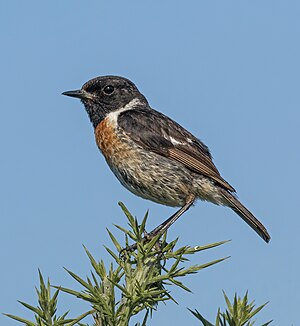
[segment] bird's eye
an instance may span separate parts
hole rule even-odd
[[[110,85],[108,85],[103,88],[105,89],[103,89],[105,94],[109,95],[113,93],[114,91],[114,87]]]

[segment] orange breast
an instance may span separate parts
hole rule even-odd
[[[118,166],[123,163],[120,163],[129,156],[132,151],[132,146],[130,146],[128,137],[117,130],[115,124],[110,120],[106,118],[96,127],[95,132],[96,143],[108,162],[110,162]]]
[[[110,158],[113,154],[113,148],[119,141],[117,136],[115,132],[115,128],[114,127],[108,119],[105,119],[99,123],[95,130],[95,134],[96,142],[99,148],[102,152],[103,154],[106,158]]]

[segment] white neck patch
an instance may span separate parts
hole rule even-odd
[[[136,105],[142,104],[142,102],[138,99],[136,98],[132,100],[127,104],[123,107],[117,110],[111,112],[107,114],[106,119],[107,119],[112,123],[116,125],[119,114],[125,111],[131,110],[135,108]]]

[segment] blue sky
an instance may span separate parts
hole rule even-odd
[[[194,325],[198,323],[185,308],[196,308],[212,320],[219,306],[223,307],[222,288],[231,297],[236,290],[241,296],[248,288],[250,297],[260,304],[271,301],[261,314],[261,322],[274,318],[274,325],[295,325],[299,318],[298,311],[300,301],[299,220],[299,115],[300,38],[299,1],[198,1],[78,1],[72,0],[40,2],[11,0],[0,3],[1,60],[0,161],[0,213],[2,226],[0,230],[1,287],[0,310],[29,318],[30,314],[17,303],[17,299],[35,304],[34,286],[38,283],[37,268],[55,284],[77,287],[62,269],[63,265],[84,277],[90,268],[81,245],[86,245],[95,256],[109,261],[103,246],[109,242],[105,227],[112,229],[114,223],[125,226],[126,221],[116,202],[123,201],[134,215],[140,218],[150,209],[149,230],[175,211],[171,208],[164,207],[136,197],[123,188],[113,176],[95,145],[92,128],[80,102],[60,95],[62,91],[79,88],[86,80],[99,75],[113,74],[124,76],[134,81],[153,107],[181,123],[210,147],[216,164],[223,176],[237,189],[239,197],[267,227],[272,237],[270,244],[266,244],[229,209],[199,202],[174,225],[168,235],[170,240],[180,236],[180,245],[195,245],[230,239],[231,243],[202,255],[192,257],[191,263],[198,263],[230,255],[230,259],[187,279],[187,285],[193,289],[193,295],[174,288],[173,293],[180,304],[161,305],[149,325],[172,323]],[[61,295],[62,310],[71,309],[71,315],[80,314],[86,307],[65,295]],[[0,325],[16,325],[14,321],[0,315]]]

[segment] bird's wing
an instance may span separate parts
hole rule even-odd
[[[219,172],[213,162],[212,157],[207,146],[178,124],[163,114],[148,108],[135,108],[137,109],[128,110],[121,113],[118,118],[118,126],[133,140],[141,146],[158,154],[167,157],[183,164],[184,166],[192,171],[208,177],[227,190],[234,192],[234,188],[221,177]]]

